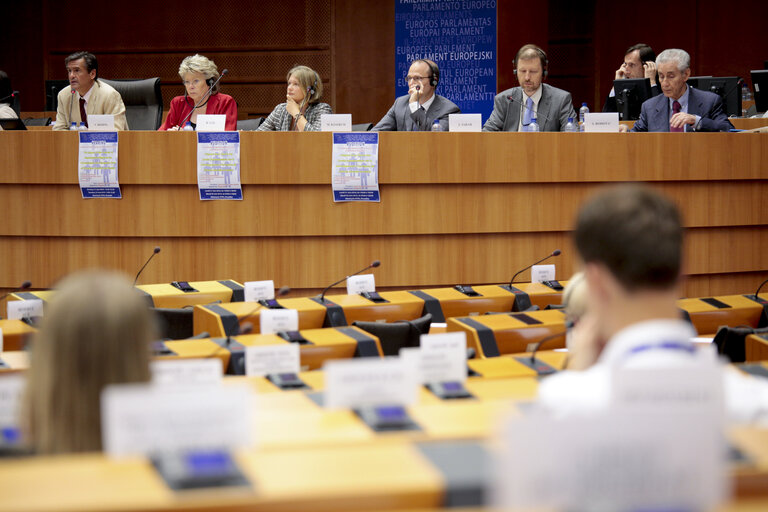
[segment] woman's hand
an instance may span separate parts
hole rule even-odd
[[[293,117],[295,117],[300,112],[300,108],[298,104],[289,96],[287,96],[286,104],[286,108],[289,114]]]

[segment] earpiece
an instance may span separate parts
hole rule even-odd
[[[310,87],[309,92],[309,96],[314,96],[317,90],[317,84],[319,79],[319,75],[316,71],[314,72],[315,76],[314,84]]]
[[[214,80],[213,77],[206,79],[206,84],[210,87],[212,86],[215,80]]]
[[[430,85],[434,87],[438,85],[439,81],[440,73],[439,69],[436,64],[428,60],[423,61],[427,63],[431,70]]]

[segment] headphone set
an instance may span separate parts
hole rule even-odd
[[[547,77],[548,73],[548,58],[546,53],[542,49],[535,45],[531,44],[527,44],[522,47],[517,53],[514,60],[514,64],[515,68],[513,71],[514,75],[517,76],[517,65],[520,55],[525,51],[529,50],[533,50],[537,53],[542,65],[543,71],[543,77]]]
[[[317,89],[317,85],[319,78],[319,76],[317,72],[313,70],[315,77],[314,83],[313,84],[309,89],[309,95],[310,97],[314,95],[316,93]]]

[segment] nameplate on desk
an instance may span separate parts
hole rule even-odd
[[[540,283],[544,281],[550,281],[556,279],[556,268],[554,264],[549,264],[545,265],[535,265],[531,267],[531,283]]]
[[[15,373],[11,374],[0,375],[0,429],[11,428],[18,428],[20,419],[20,408],[26,382],[25,377],[21,374]]]
[[[105,453],[114,457],[133,455],[153,455],[160,451],[180,452],[204,448],[230,450],[247,449],[252,447],[254,399],[250,385],[244,384],[232,384],[224,386],[158,386],[150,384],[108,385],[101,394],[103,444]]]
[[[0,354],[3,350],[3,332],[1,328],[0,331]]]
[[[93,114],[88,116],[88,131],[115,131],[114,115],[97,115]]]
[[[481,132],[482,124],[481,114],[449,114],[449,132]]]
[[[467,379],[466,346],[466,335],[463,331],[430,335],[421,335],[419,348],[402,348],[399,355],[408,363],[416,366],[416,372],[421,384],[449,382],[463,382]]]
[[[221,132],[225,130],[226,115],[222,114],[201,115],[203,114],[197,116],[197,120],[196,131],[203,132]]]
[[[321,131],[328,132],[348,132],[352,130],[351,114],[321,114]]]
[[[375,279],[373,274],[362,274],[364,275],[351,276],[346,279],[347,290],[347,294],[352,295],[365,292],[375,292]]]
[[[295,331],[299,330],[298,310],[292,309],[262,309],[260,312],[260,332],[263,334],[272,334],[284,331]]]
[[[244,302],[255,302],[261,300],[275,299],[275,295],[274,280],[265,280],[263,281],[252,281],[244,283]]]
[[[160,385],[174,385],[216,384],[221,383],[223,370],[220,358],[212,358],[210,359],[191,359],[157,360],[150,362],[150,367],[152,378],[152,383]]]
[[[406,406],[416,402],[419,383],[414,369],[398,358],[373,360],[364,359],[328,361],[323,367],[325,380],[324,403],[326,407],[333,409],[353,409],[370,406],[386,405],[395,406]]]
[[[596,133],[603,132],[610,132],[615,133],[619,132],[619,118],[618,113],[614,112],[615,113],[591,113],[585,114],[585,120],[584,122],[585,132],[592,132]]]
[[[245,351],[245,368],[247,376],[264,376],[272,374],[297,374],[300,370],[300,351],[299,344],[295,343],[268,345],[246,346]]]
[[[39,299],[30,299],[32,300],[14,301],[9,301],[7,304],[7,318],[11,320],[20,320],[25,318],[42,317],[43,315],[43,301]]]

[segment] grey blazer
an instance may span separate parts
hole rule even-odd
[[[703,91],[690,87],[688,103],[688,114],[701,116],[700,126],[696,131],[728,131],[733,128],[724,111],[720,96],[708,91]],[[631,131],[638,132],[670,132],[669,120],[671,116],[671,110],[669,106],[669,98],[662,94],[644,102],[641,107],[641,114]],[[691,125],[686,125],[686,131],[691,131]]]
[[[289,131],[291,126],[292,118],[287,109],[285,102],[276,106],[272,112],[257,129],[257,131]],[[331,114],[332,112],[330,105],[323,103],[315,103],[308,106],[304,116],[307,121],[304,131],[320,131],[322,114]]]
[[[543,83],[542,96],[537,109],[537,121],[541,131],[564,131],[569,116],[576,119],[576,114],[573,107],[570,93]],[[494,98],[494,110],[483,128],[483,131],[517,131],[520,120],[520,114],[523,103],[523,93],[521,87],[515,87],[502,92]]]
[[[405,95],[396,99],[393,105],[384,117],[373,127],[371,131],[430,131],[434,121],[438,119],[443,131],[448,131],[448,115],[454,113],[461,113],[459,107],[447,98],[437,95],[427,111],[419,109],[412,114],[408,103],[409,96]]]

